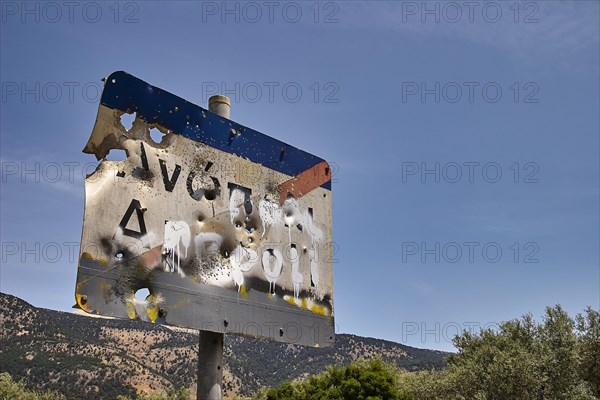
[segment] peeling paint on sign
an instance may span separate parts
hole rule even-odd
[[[312,346],[328,346],[334,342],[330,169],[327,163],[321,159],[208,111],[123,72],[115,72],[106,79],[95,127],[83,152],[95,154],[101,161],[96,170],[86,178],[86,202],[76,292],[77,305],[87,312],[212,331],[232,333]],[[108,161],[103,158],[113,149],[125,150],[127,157],[124,161]],[[133,125],[127,130],[120,122],[124,113],[135,114]],[[135,299],[135,292],[146,287],[150,294],[143,300]],[[149,131],[156,128],[163,133],[161,141],[153,141]]]

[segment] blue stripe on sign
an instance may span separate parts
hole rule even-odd
[[[160,125],[174,133],[205,144],[225,152],[231,153],[285,174],[294,176],[325,160],[269,136],[208,111],[173,94],[151,85],[124,71],[115,71],[106,80],[100,103],[110,108],[130,113],[134,112],[147,123]],[[331,190],[331,180],[321,187]]]

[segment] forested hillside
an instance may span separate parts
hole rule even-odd
[[[69,398],[86,399],[104,399],[124,395],[134,396],[140,393],[165,393],[170,388],[188,388],[195,392],[198,335],[194,331],[158,326],[136,321],[98,318],[37,308],[11,295],[0,294],[0,372],[8,372],[17,381],[22,379],[28,388],[56,390]],[[338,334],[334,347],[319,349],[281,344],[226,335],[225,348],[224,391],[229,398],[236,394],[249,395],[262,387],[276,386],[286,380],[309,376],[324,371],[328,365],[346,365],[357,359],[381,356],[385,360],[408,370],[442,369],[445,353],[414,348],[387,341],[344,334]]]

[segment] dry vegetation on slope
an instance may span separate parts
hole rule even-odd
[[[23,379],[30,388],[58,390],[69,398],[86,399],[114,398],[118,395],[134,395],[138,393],[164,393],[170,388],[186,387],[195,393],[198,336],[194,331],[153,325],[136,321],[97,318],[69,313],[36,308],[16,297],[0,293],[0,372],[9,372],[16,380]],[[283,381],[322,372],[329,364],[346,365],[357,359],[378,356],[403,368],[414,370],[441,368],[445,353],[408,347],[392,342],[343,334],[338,334],[333,348],[316,349],[232,336],[226,337],[225,346],[224,387],[226,397],[230,398],[237,394],[250,394],[260,387],[277,385]]]

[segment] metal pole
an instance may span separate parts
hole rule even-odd
[[[221,95],[214,95],[209,98],[209,111],[217,114],[223,117],[230,119],[230,111],[231,105],[230,100],[227,96]]]
[[[221,400],[222,396],[222,376],[223,354],[223,346],[224,334],[200,330],[199,335],[198,368],[197,387],[197,400]],[[227,96],[219,95],[214,95],[209,100],[209,111],[213,112],[225,118],[230,118],[230,101]]]
[[[223,341],[225,334],[206,331],[199,331],[198,369],[197,400],[221,400],[222,396],[221,390],[222,386]]]

